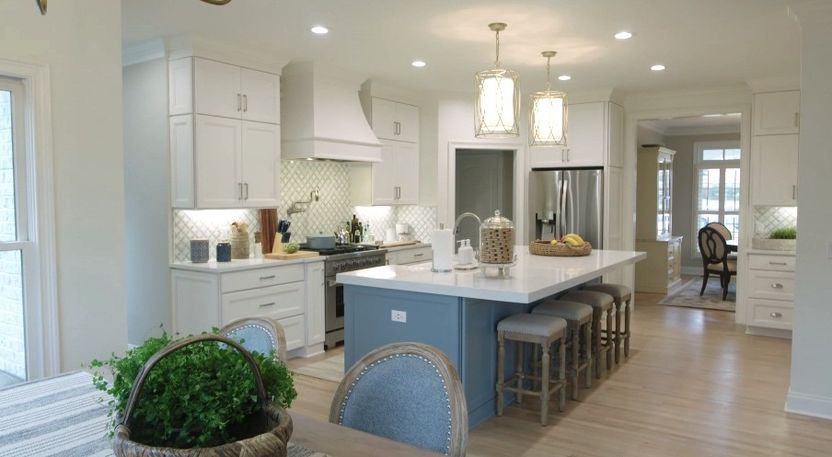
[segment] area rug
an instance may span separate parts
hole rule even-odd
[[[736,303],[736,284],[734,279],[729,286],[729,292],[726,300],[722,301],[722,289],[720,286],[718,278],[712,278],[709,280],[703,296],[699,297],[702,281],[702,277],[696,277],[689,280],[680,286],[672,293],[659,302],[659,304],[666,305],[735,312]]]
[[[340,383],[344,376],[345,371],[344,366],[344,359],[343,354],[337,354],[323,360],[291,370],[297,374]]]

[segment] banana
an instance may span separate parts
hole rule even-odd
[[[581,246],[586,243],[585,242],[579,235],[574,233],[571,233],[566,235],[566,239],[567,238],[573,239],[576,243],[577,242],[579,246]]]

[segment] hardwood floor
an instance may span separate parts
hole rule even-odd
[[[786,414],[783,407],[789,383],[790,340],[751,336],[733,323],[734,313],[657,305],[661,295],[636,294],[637,310],[634,316],[631,357],[613,370],[610,377],[594,384],[591,390],[582,389],[580,401],[569,401],[565,413],[551,413],[549,427],[539,426],[535,398],[523,405],[508,407],[504,417],[492,419],[470,432],[467,456],[551,457],[556,456],[673,456],[832,456],[832,422]],[[298,375],[295,379],[299,395],[292,408],[326,421],[336,383]]]

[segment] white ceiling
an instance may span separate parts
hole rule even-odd
[[[717,115],[699,116],[641,121],[638,124],[666,136],[702,134],[739,133],[741,129],[741,115],[738,113],[728,113]]]
[[[508,29],[501,34],[503,66],[519,71],[523,90],[539,90],[545,82],[545,61],[539,53],[550,48],[559,52],[553,63],[553,74],[569,73],[574,80],[564,83],[557,81],[552,85],[567,90],[616,88],[625,91],[666,90],[728,84],[760,79],[796,78],[799,72],[799,27],[787,14],[784,0],[524,0],[520,1],[376,0],[234,0],[227,6],[212,6],[196,0],[123,0],[123,45],[132,46],[154,38],[190,33],[275,55],[276,61],[309,60],[408,87],[437,90],[472,91],[474,72],[491,67],[494,57],[494,34],[487,29],[488,22],[508,22]],[[330,28],[330,34],[319,37],[308,32],[312,24],[323,24]],[[612,35],[619,30],[630,30],[636,35],[629,41],[616,41]],[[428,66],[419,70],[409,65],[416,58],[427,61]],[[665,72],[651,72],[648,67],[658,62],[668,66]]]

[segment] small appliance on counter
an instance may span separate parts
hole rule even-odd
[[[396,241],[412,241],[414,237],[411,233],[411,228],[409,224],[405,223],[397,223],[395,226],[396,237]]]

